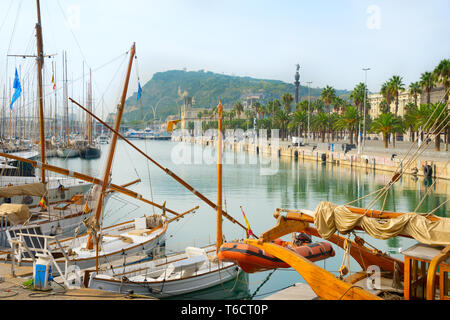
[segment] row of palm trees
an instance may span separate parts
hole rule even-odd
[[[305,138],[309,130],[312,139],[319,139],[323,142],[347,139],[353,145],[364,125],[368,133],[377,133],[382,134],[385,148],[387,148],[391,139],[395,148],[395,142],[401,134],[409,131],[413,142],[418,132],[422,141],[427,133],[443,132],[447,143],[449,133],[448,104],[450,85],[450,60],[444,58],[432,72],[424,72],[421,76],[420,81],[412,83],[406,88],[401,76],[395,75],[383,84],[380,91],[383,99],[380,105],[381,114],[373,120],[369,115],[370,103],[366,97],[368,90],[364,83],[358,83],[347,98],[338,95],[333,87],[327,85],[321,92],[320,97],[311,100],[305,99],[297,103],[292,111],[294,97],[289,93],[282,94],[281,99],[270,100],[265,104],[254,102],[250,108],[244,109],[242,102],[238,101],[234,103],[233,108],[224,112],[225,127],[235,129],[240,128],[245,130],[253,127],[256,118],[256,129],[280,129],[280,137],[285,140],[290,134]],[[402,117],[398,116],[399,106],[399,94],[407,89],[414,101],[407,104]],[[211,109],[198,114],[199,119],[212,118],[202,124],[204,129],[217,128],[217,121],[212,120],[215,110]],[[431,103],[431,92],[433,88],[442,85],[446,93],[443,102]],[[418,97],[425,92],[427,96],[427,103],[420,105]],[[440,151],[440,134],[435,140],[435,150]],[[393,113],[390,107],[394,103]]]

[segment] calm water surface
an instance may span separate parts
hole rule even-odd
[[[240,205],[244,210],[254,233],[259,234],[275,225],[273,214],[277,208],[299,209],[303,208],[314,210],[319,202],[326,200],[338,204],[344,204],[372,192],[385,185],[391,179],[391,173],[345,167],[300,160],[279,159],[277,173],[273,175],[261,175],[260,168],[269,167],[255,156],[225,150],[223,170],[223,189],[224,209],[244,225]],[[167,233],[167,252],[180,252],[188,245],[202,246],[215,241],[216,223],[216,214],[214,210],[125,143],[119,139],[113,166],[112,179],[115,184],[124,184],[139,178],[143,181],[129,188],[142,194],[148,199],[161,204],[165,201],[167,207],[180,213],[199,205],[197,212],[171,224]],[[185,144],[186,149],[182,149],[179,143],[164,141],[149,141],[135,140],[134,144],[164,166],[170,169],[211,200],[216,202],[216,167],[214,149]],[[270,271],[242,276],[236,281],[183,297],[187,299],[242,299],[250,296],[254,299],[261,299],[296,282],[304,282],[300,275],[292,269],[279,269],[274,272]],[[385,210],[404,212],[414,210],[433,181],[405,175],[391,190],[385,204]],[[115,194],[105,207],[104,226],[126,221],[145,214],[160,213],[160,211],[124,195]],[[94,160],[50,158],[49,163],[99,177],[102,172],[109,145],[102,145],[102,158]],[[419,208],[418,212],[429,212],[447,199],[450,192],[450,182],[439,180],[435,184],[431,193]],[[384,241],[361,235],[365,240],[379,249],[403,260],[403,256],[397,252],[414,244],[414,240],[399,238]],[[336,274],[342,261],[343,250],[335,246],[336,256],[316,263]],[[245,232],[238,226],[224,219],[223,232],[227,240],[245,238]],[[450,216],[447,203],[434,213],[440,216]],[[351,273],[361,270],[355,260],[350,260]],[[371,197],[353,204],[364,207],[371,201]],[[180,161],[180,155],[185,155],[184,161]],[[382,207],[379,202],[375,209]],[[284,240],[291,240],[289,235]]]

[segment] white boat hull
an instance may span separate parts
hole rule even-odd
[[[62,158],[71,158],[78,157],[79,155],[79,151],[78,149],[60,148],[56,151],[57,157]]]
[[[76,254],[72,255],[69,254],[70,264],[76,266],[81,270],[95,267],[98,259],[98,264],[107,264],[120,258],[123,259],[124,255],[132,255],[140,253],[152,252],[155,247],[162,245],[165,241],[165,233],[168,225],[166,222],[162,227],[152,230],[147,236],[130,236],[128,233],[119,231],[124,228],[128,230],[134,229],[134,221],[130,221],[103,229],[104,235],[103,237],[104,241],[99,249],[98,256],[95,247],[90,250],[86,249],[86,243],[89,235],[85,234],[75,237],[58,240],[66,252],[70,249]],[[64,258],[54,259],[63,272],[64,271],[66,262]],[[33,266],[33,261],[29,258],[21,258],[21,265]],[[123,242],[119,236],[132,237],[133,242],[129,243]],[[50,244],[51,252],[59,252],[58,248],[56,244]],[[109,238],[108,233],[112,235],[112,239],[106,240],[104,239]]]
[[[215,247],[208,247],[204,249],[206,254],[188,258],[185,253],[172,255],[165,258],[154,260],[141,262],[108,270],[98,275],[92,273],[89,282],[89,288],[103,290],[120,293],[125,293],[131,290],[136,294],[149,295],[159,298],[167,298],[195,292],[216,286],[237,278],[242,271],[236,264],[229,262],[212,262],[206,253],[215,253]],[[172,265],[174,269],[169,271]],[[183,274],[183,270],[189,272]],[[180,263],[177,267],[174,266]]]

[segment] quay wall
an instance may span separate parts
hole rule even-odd
[[[244,142],[233,142],[224,140],[224,149],[239,152],[247,152],[251,154],[260,154],[271,155],[274,151],[279,157],[311,161],[332,163],[337,165],[363,168],[369,170],[378,170],[391,172],[395,172],[397,169],[407,165],[405,161],[403,164],[401,160],[395,156],[393,160],[388,156],[384,156],[365,154],[345,153],[340,151],[320,150],[311,150],[311,147],[303,147],[291,146],[287,147],[279,146],[273,148],[269,145],[259,144]],[[404,174],[415,174],[418,176],[424,176],[424,167],[429,164],[432,169],[432,174],[433,178],[450,180],[450,162],[446,161],[426,158],[422,158],[414,161],[406,169]],[[172,137],[172,141],[183,141],[189,143],[196,143],[204,145],[215,145],[215,141],[206,139],[197,139],[193,137],[180,136],[178,137]],[[414,172],[417,167],[417,173]]]

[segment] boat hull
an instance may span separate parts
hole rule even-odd
[[[150,295],[159,298],[168,298],[198,291],[216,286],[220,284],[237,278],[239,273],[242,272],[237,266],[234,265],[227,268],[222,269],[219,271],[215,271],[202,275],[174,281],[154,282],[142,282],[136,283],[114,280],[100,279],[93,276],[90,280],[89,288],[103,290],[112,292],[123,293],[132,290],[135,294]]]
[[[57,157],[62,158],[74,158],[79,156],[79,151],[76,149],[63,148],[59,148],[56,152]]]
[[[165,239],[165,234],[167,230],[167,222],[163,226],[152,231],[151,235],[142,239],[129,243],[118,241],[111,247],[111,243],[103,243],[103,247],[100,248],[98,254],[98,264],[108,264],[117,259],[124,259],[124,257],[136,254],[152,252],[154,248],[164,245]],[[68,248],[73,248],[73,252],[77,251],[79,254],[74,256],[69,254],[69,265],[75,265],[81,270],[96,267],[97,257],[95,248],[91,250],[84,249],[89,234],[85,234],[78,237],[60,240],[61,246]],[[130,221],[106,228],[104,230],[106,238],[108,232],[113,232],[118,229],[127,229],[134,228],[134,221]],[[66,262],[63,257],[54,259],[64,273]],[[33,261],[29,258],[22,258],[21,265],[27,266],[33,266]],[[57,246],[53,244],[51,247],[57,251]]]
[[[254,246],[245,243],[229,242],[222,245],[219,250],[218,256],[219,260],[229,262],[234,262],[246,272],[251,273],[280,268],[287,268],[291,267],[290,265],[270,254],[265,252]],[[298,246],[292,245],[292,243],[282,241],[278,241],[280,245],[289,249],[313,262],[329,258],[335,255],[334,249],[329,242],[322,242],[310,243]]]
[[[88,146],[80,148],[80,157],[84,159],[93,159],[100,158],[101,154],[101,152],[100,148],[98,148],[90,146]]]

